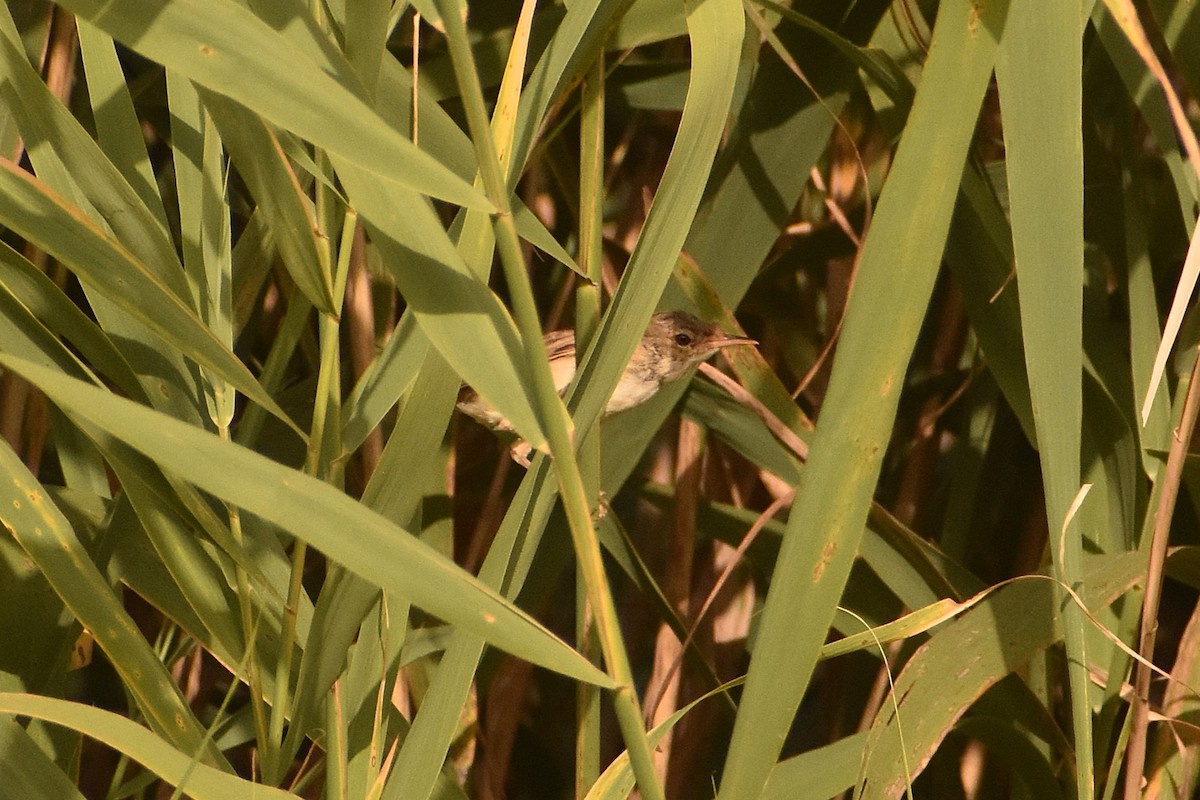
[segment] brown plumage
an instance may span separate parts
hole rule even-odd
[[[685,312],[674,311],[654,314],[645,333],[604,410],[605,417],[644,403],[654,395],[664,383],[674,381],[723,347],[757,343],[752,339],[728,336],[717,326]],[[561,396],[574,376],[576,365],[574,330],[551,331],[544,337],[555,385]],[[470,387],[464,386],[460,392],[457,407],[486,426],[498,430],[513,430],[508,420]]]

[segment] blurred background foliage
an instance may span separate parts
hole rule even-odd
[[[312,0],[11,0],[0,8],[0,428],[0,795],[15,797],[599,797],[948,798],[1191,797],[1196,786],[1200,673],[1200,475],[1189,451],[1196,418],[1194,287],[1200,255],[1189,251],[1199,207],[1200,17],[1186,0],[1041,3],[1036,0],[542,0]],[[759,348],[730,350],[637,409],[597,420],[652,312],[679,307],[756,338]],[[527,471],[509,460],[506,441],[453,410],[462,383],[478,388],[538,451]],[[563,406],[548,385],[542,331],[576,328],[581,367]]]

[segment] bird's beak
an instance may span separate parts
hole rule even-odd
[[[745,337],[734,337],[722,334],[721,338],[712,340],[708,342],[708,346],[714,348],[722,348],[739,345],[758,345],[757,341],[753,339]]]

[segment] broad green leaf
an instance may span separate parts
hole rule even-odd
[[[294,47],[285,36],[233,0],[133,0],[115,6],[102,0],[70,0],[62,5],[136,51],[211,90],[227,96],[268,119],[391,184],[466,206],[488,209],[491,205],[475,190],[379,118],[364,99],[363,90],[347,78],[353,71],[345,60],[329,65],[313,61],[309,51]]]
[[[938,271],[961,174],[1007,9],[1004,1],[980,8],[964,0],[948,0],[940,8],[930,55],[909,119],[862,252],[854,292],[848,305],[832,375],[803,481],[797,493],[762,617],[720,790],[720,798],[752,797],[760,794],[790,728],[852,565],[894,419],[902,381]]]
[[[106,745],[140,763],[172,785],[183,789],[185,795],[200,800],[224,800],[231,797],[244,797],[259,800],[285,800],[296,796],[275,787],[249,782],[235,775],[195,761],[188,755],[151,731],[122,716],[102,709],[63,700],[8,692],[0,694],[0,712],[45,720],[77,731]]]
[[[119,496],[115,502],[106,533],[112,553],[106,566],[106,571],[110,578],[125,585],[198,640],[217,660],[233,669],[237,668],[243,648],[239,637],[235,650],[226,649],[225,642],[209,634],[210,621],[201,618],[173,575],[145,531],[128,496]]]
[[[606,346],[595,337],[579,372],[591,368],[600,387],[591,386],[589,407],[576,410],[576,423],[585,427],[594,422],[632,352],[670,274],[696,210],[730,108],[742,28],[742,11],[736,3],[709,3],[691,10],[694,91],[689,97],[663,180],[621,286],[627,299],[613,301],[618,310],[604,318],[614,341]],[[399,798],[404,791],[427,792],[440,769],[482,651],[482,642],[459,631],[446,651],[426,702],[427,709],[416,716],[408,742],[399,754],[387,797]],[[551,102],[565,71],[583,71],[591,62],[584,57],[599,51],[617,3],[574,3],[557,35],[562,47],[551,45],[523,92],[514,145],[514,167],[521,164],[539,113]],[[480,579],[512,596],[520,590],[553,504],[554,494],[543,459],[534,461],[480,571]],[[576,394],[589,381],[577,375]],[[587,39],[587,46],[580,49],[578,39]],[[520,562],[514,569],[509,563],[514,557]],[[603,357],[602,371],[595,363]]]
[[[290,418],[262,388],[246,368],[210,331],[179,296],[127,250],[108,236],[80,212],[35,178],[7,161],[0,168],[0,221],[15,232],[38,245],[67,265],[131,317],[143,323],[179,351],[226,379],[241,392],[290,425]]]
[[[345,46],[346,57],[358,75],[368,95],[374,96],[383,58],[387,52],[387,40],[391,29],[388,23],[389,14],[392,10],[392,0],[370,0],[370,2],[350,2],[345,4],[344,14]]]
[[[315,608],[294,692],[288,732],[283,748],[284,753],[294,753],[313,726],[319,725],[320,712],[330,688],[346,668],[347,658],[365,617],[380,598],[379,588],[347,570],[337,568],[326,580]]]
[[[8,794],[28,800],[83,800],[83,796],[72,781],[38,745],[26,729],[19,724],[12,716],[0,716],[0,752],[3,756],[0,760],[0,778]]]
[[[166,214],[130,93],[112,39],[84,20],[76,21],[88,92],[96,124],[97,142],[164,229],[168,227]]]
[[[825,149],[856,76],[831,52],[832,48],[808,32],[786,24],[778,32],[779,38],[801,67],[813,71],[818,97],[776,57],[745,68],[755,68],[754,80],[715,168],[703,204],[687,240],[686,251],[728,307],[735,307],[750,285],[790,217],[797,200],[808,181],[809,171]],[[780,87],[787,87],[787,104],[781,108]]]
[[[203,623],[203,629],[191,629],[196,636],[222,653],[241,654],[245,636],[237,617],[226,612],[236,606],[237,598],[218,562],[205,551],[185,511],[172,501],[169,485],[156,473],[156,466],[120,442],[98,434],[93,437],[119,480],[124,494],[136,512],[142,528],[153,546],[155,557],[165,568],[192,612],[190,617]],[[84,424],[84,431],[89,433],[91,426]],[[259,598],[263,606],[268,605],[264,598]],[[273,627],[264,622],[264,628]]]
[[[407,533],[325,483],[271,461],[251,451],[146,408],[21,360],[0,356],[0,362],[34,383],[66,412],[99,427],[201,489],[273,523],[303,539],[368,580],[513,653],[577,679],[608,686],[609,679],[527,615]],[[342,536],[343,530],[354,530],[355,536]]]
[[[685,16],[678,3],[671,0],[644,0],[635,4],[622,16],[605,47],[615,50],[631,48],[680,36],[688,31]]]
[[[7,642],[21,642],[22,646],[9,647],[0,652],[0,685],[6,690],[20,690],[44,694],[59,694],[64,690],[70,654],[81,632],[80,625],[68,614],[64,614],[64,604],[46,577],[13,537],[0,537],[0,571],[5,576],[0,588],[0,637]]]
[[[167,75],[168,99],[171,115],[172,147],[180,220],[179,224],[185,273],[188,278],[199,317],[226,348],[233,349],[231,234],[230,207],[226,200],[227,171],[220,136],[201,104],[198,90],[189,80],[169,71]],[[233,417],[236,394],[228,381],[203,370],[203,395],[209,418],[218,429],[228,428]]]
[[[321,235],[311,201],[305,196],[276,136],[261,118],[225,97],[211,92],[201,92],[204,106],[213,117],[232,160],[257,203],[257,210],[271,231],[284,264],[300,289],[316,307],[326,313],[338,314],[339,304],[334,298],[329,266],[322,264],[317,238]]]
[[[428,340],[417,325],[413,314],[405,312],[380,352],[360,378],[349,396],[342,404],[343,444],[348,453],[355,451],[412,384],[429,346]]]
[[[785,19],[816,34],[835,48],[843,56],[854,63],[881,90],[894,102],[901,114],[906,115],[913,99],[914,87],[897,63],[884,50],[868,47],[859,47],[834,31],[806,16],[770,0],[753,0],[780,15]]]
[[[146,395],[131,367],[110,339],[40,270],[5,244],[0,243],[0,283],[42,324],[55,334],[68,342],[82,354],[92,368],[109,379],[129,396],[144,400]],[[10,340],[5,340],[4,350],[11,351]]]
[[[684,402],[684,413],[702,423],[754,463],[794,485],[800,482],[802,471],[799,457],[777,440],[759,416],[715,385],[704,379],[693,380]]]
[[[385,800],[402,800],[410,794],[428,794],[442,768],[464,704],[468,698],[485,643],[481,638],[459,630],[454,632],[396,761],[384,796]],[[550,477],[549,460],[538,454],[515,496],[479,572],[479,580],[514,599],[524,584],[528,563],[537,551],[547,523],[557,501],[554,481]],[[526,570],[514,568],[511,563],[525,561]]]
[[[955,212],[945,254],[946,261],[962,291],[974,331],[989,369],[1031,442],[1037,442],[1021,335],[1019,300],[1015,285],[1010,283],[1012,275],[1012,248],[1011,229],[993,188],[974,165],[968,165],[963,174],[959,189],[961,201]]]
[[[535,214],[517,198],[514,198],[514,219],[518,234],[529,243],[573,271],[583,276],[581,268]]]
[[[85,203],[68,193],[77,191],[95,211],[97,221],[108,225],[117,239],[153,271],[157,277],[182,297],[184,284],[174,247],[160,218],[149,211],[139,196],[64,105],[52,95],[15,45],[15,31],[7,30],[0,37],[0,69],[8,107],[16,115],[31,152],[31,160],[36,170],[54,169],[44,180],[79,206]],[[0,27],[8,29],[11,21],[6,7],[0,9]],[[52,152],[43,157],[34,152],[41,146]]]
[[[1122,194],[1128,286],[1130,367],[1134,385],[1134,397],[1140,399],[1147,395],[1151,378],[1154,355],[1158,342],[1160,317],[1153,279],[1149,237],[1149,221],[1139,200],[1148,192],[1147,176],[1135,156],[1133,142],[1126,142],[1129,158],[1125,171],[1125,186]],[[1170,427],[1170,398],[1165,393],[1155,393],[1155,401],[1145,425],[1135,426],[1135,432],[1141,442],[1143,469],[1148,475],[1155,475],[1161,462],[1148,453],[1151,448],[1165,450],[1169,447]]]
[[[863,732],[846,737],[826,746],[810,750],[779,762],[772,771],[762,795],[763,800],[785,800],[802,796],[823,800],[837,796],[853,787],[858,777],[867,741],[867,733]]]
[[[204,762],[224,765],[224,757],[205,741],[203,731],[166,670],[93,562],[66,518],[59,512],[41,486],[6,444],[0,447],[0,474],[2,481],[0,522],[27,552],[66,605],[104,651],[152,727],[186,753],[198,755]],[[87,386],[42,367],[31,367],[56,379],[81,386]],[[88,387],[89,392],[105,396],[102,390]],[[15,359],[3,357],[6,365]]]
[[[388,269],[428,339],[460,376],[512,422],[514,428],[531,446],[540,447],[545,439],[534,413],[519,334],[505,307],[462,259],[427,201],[402,187],[382,181],[357,165],[336,158],[332,159],[354,207],[359,211]]]
[[[688,28],[693,54],[691,89],[662,179],[611,306],[580,363],[568,402],[581,435],[596,421],[630,359],[663,292],[696,215],[730,109],[737,75],[744,21],[741,6],[713,2],[688,6]]]
[[[865,798],[899,798],[905,790],[903,771],[897,766],[907,763],[914,777],[920,773],[952,726],[987,689],[1063,636],[1064,619],[1056,600],[1056,584],[1043,577],[1021,579],[1002,588],[935,634],[906,665],[896,680],[893,692],[897,705],[885,699],[871,729],[865,751],[865,761],[855,796]],[[1092,557],[1083,586],[1082,600],[1091,611],[1107,606],[1131,588],[1144,569],[1143,558],[1135,552],[1114,556]],[[957,677],[947,682],[948,673]]]
[[[469,138],[448,113],[424,91],[417,99],[418,125],[418,136],[423,148],[465,180],[473,180],[477,170],[474,149]],[[412,77],[390,53],[384,53],[378,92],[377,112],[399,130],[411,130],[413,125],[412,100]],[[579,267],[536,215],[515,195],[512,199],[516,226],[521,237],[559,262],[577,272]]]
[[[99,379],[38,320],[28,310],[8,289],[4,283],[0,281],[0,343],[3,351],[49,366],[54,365],[61,371],[78,379],[100,383]]]
[[[680,111],[684,105],[688,86],[688,63],[684,60],[671,64],[644,64],[622,65],[614,69],[611,79],[606,78],[606,86],[609,92],[616,94],[633,108],[650,111]]]
[[[1003,119],[1010,207],[1025,354],[1051,541],[1050,550],[1058,579],[1074,587],[1082,577],[1082,526],[1069,512],[1081,485],[1083,255],[1082,34],[1080,3],[1057,3],[1052,11],[1033,0],[1013,0],[1010,18],[995,65]],[[1080,610],[1067,606],[1065,618],[1078,789],[1084,797],[1093,794],[1092,726],[1084,616]]]
[[[232,253],[232,295],[233,333],[235,341],[240,336],[253,310],[275,257],[276,251],[274,240],[261,216],[255,212],[249,219],[234,245]]]
[[[369,508],[400,526],[410,527],[419,522],[419,510],[427,486],[420,478],[436,465],[445,426],[431,421],[449,419],[458,388],[458,379],[436,351],[424,348],[425,355],[418,375],[363,495],[362,502]],[[296,693],[291,723],[303,734],[303,723],[314,719],[327,691],[344,667],[347,648],[354,639],[361,620],[378,598],[378,590],[357,576],[339,570],[322,591],[302,668],[302,678]],[[393,598],[388,618],[398,627],[407,617],[407,609],[396,608],[400,598]],[[390,644],[398,649],[405,639],[398,634]],[[294,735],[291,740],[297,748],[303,740]]]

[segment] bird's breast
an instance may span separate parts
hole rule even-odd
[[[610,415],[623,411],[641,404],[650,399],[660,389],[660,381],[652,379],[648,380],[643,376],[638,376],[631,370],[626,370],[609,401],[605,409],[605,414]]]

